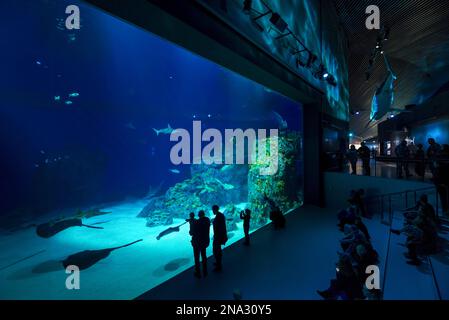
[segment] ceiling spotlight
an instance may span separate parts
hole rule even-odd
[[[357,111],[356,110],[355,115],[360,115],[360,113],[361,112]]]
[[[252,0],[244,0],[243,7],[243,12],[248,15],[251,13],[252,9]]]
[[[283,32],[287,29],[288,25],[282,18],[278,13],[272,13],[270,20],[269,20],[274,27],[281,33],[285,33]]]
[[[324,72],[323,77],[325,79],[327,79],[329,77],[329,73],[328,72]]]

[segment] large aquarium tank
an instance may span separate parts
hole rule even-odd
[[[226,217],[228,240],[226,247],[240,244],[244,234],[239,212],[249,207],[252,212],[251,233],[269,223],[269,198],[286,214],[303,204],[302,108],[301,104],[153,34],[122,21],[80,1],[48,0],[2,0],[0,4],[0,62],[1,66],[0,89],[0,183],[2,195],[0,206],[0,299],[132,299],[192,266],[193,253],[187,220],[190,212],[204,211],[213,219],[211,206],[217,204]],[[267,137],[256,136],[256,141],[245,140],[243,163],[220,163],[231,151],[235,155],[238,148],[237,136],[231,139],[231,146],[213,154],[214,163],[203,157],[198,161],[190,154],[190,163],[175,164],[171,156],[177,142],[171,139],[174,133],[189,132],[191,137],[190,147],[204,149],[209,142],[194,140],[193,127],[199,124],[202,132],[210,128],[222,133],[225,146],[225,129],[267,130]],[[267,148],[270,155],[276,154],[276,173],[260,174],[264,163],[249,160],[251,153],[265,144],[271,146],[270,129],[278,129],[277,148]],[[80,7],[81,29],[72,31],[66,28],[66,8],[69,4]],[[66,267],[70,264],[81,268],[81,290],[68,290]]]

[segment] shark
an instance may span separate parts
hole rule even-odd
[[[179,232],[180,231],[180,227],[189,222],[187,221],[175,227],[171,227],[161,232],[156,238],[158,240],[159,240],[163,237],[167,235],[175,232]]]
[[[390,64],[386,55],[384,54],[384,60],[387,70],[387,76],[381,84],[377,89],[373,97],[371,105],[370,118],[369,122],[365,125],[366,129],[371,123],[381,120],[387,113],[392,112],[405,112],[402,109],[392,108],[394,101],[394,83],[397,77],[392,69]]]
[[[166,128],[159,129],[153,128],[153,129],[157,135],[158,137],[159,135],[160,134],[166,134],[168,135],[175,131],[175,129],[173,129],[170,125],[169,123]]]
[[[81,227],[85,227],[97,229],[105,229],[101,227],[96,227],[91,225],[87,225],[83,224],[81,218],[71,218],[69,219],[65,219],[57,221],[54,221],[38,225],[37,224],[36,231],[37,235],[43,238],[49,238],[62,231],[74,226]]]
[[[272,111],[273,114],[276,121],[278,125],[279,129],[284,130],[282,129],[287,129],[288,125],[286,120],[284,120],[280,114],[274,111]]]

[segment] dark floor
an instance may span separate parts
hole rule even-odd
[[[224,299],[233,299],[233,292],[239,291],[244,300],[265,299],[308,300],[321,299],[316,293],[316,289],[324,289],[328,287],[330,279],[334,277],[336,254],[341,233],[337,230],[335,212],[314,207],[303,207],[287,216],[287,229],[275,232],[270,225],[255,232],[252,236],[252,247],[246,247],[239,241],[224,251],[224,269],[222,273],[216,274],[211,272],[206,279],[195,279],[191,268],[137,298],[139,299],[213,300]],[[407,265],[403,256],[405,238],[392,235],[389,243],[389,228],[375,218],[365,222],[371,233],[373,245],[380,255],[381,282],[385,281],[385,299],[438,299],[438,290],[430,272],[432,269],[436,276],[439,290],[443,299],[449,299],[449,267],[447,251],[430,258],[433,268],[431,269],[427,261],[419,268]],[[449,242],[447,233],[440,234]],[[389,253],[388,264],[385,268],[387,252]],[[212,267],[213,258],[209,258],[209,266]]]

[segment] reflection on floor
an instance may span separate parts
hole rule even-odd
[[[335,276],[336,251],[340,249],[338,241],[343,235],[336,229],[336,211],[305,206],[287,215],[287,226],[285,230],[274,230],[268,225],[253,233],[251,247],[242,246],[242,241],[231,243],[241,236],[241,228],[235,232],[224,252],[224,270],[221,274],[210,273],[206,279],[194,279],[192,267],[192,251],[187,228],[156,241],[156,235],[166,227],[146,228],[145,221],[134,217],[143,204],[136,202],[109,207],[116,213],[106,218],[101,216],[92,218],[92,224],[107,219],[104,230],[91,230],[87,228],[73,228],[56,235],[52,240],[37,238],[33,229],[24,230],[14,235],[0,235],[0,299],[130,299],[138,297],[146,299],[233,299],[233,291],[240,291],[243,299],[320,299],[315,290],[328,288],[329,280]],[[388,251],[388,227],[380,223],[378,219],[364,220],[371,234],[374,246],[380,255],[381,276],[385,275],[385,299],[436,299],[436,287],[429,272],[430,268],[426,263],[417,268],[405,264],[403,237],[391,236],[390,247]],[[81,290],[67,290],[65,286],[67,275],[61,267],[61,260],[74,253],[89,249],[103,249],[122,245],[140,239],[144,240],[131,246],[114,251],[107,257],[81,273]],[[449,225],[446,223],[440,236],[444,237],[445,251],[430,258],[442,297],[449,300]],[[389,259],[385,267],[385,258],[389,250]],[[213,257],[208,264],[212,270]]]
[[[380,162],[376,162],[372,159],[370,163],[371,176],[374,176],[388,178],[392,178],[397,179],[396,167],[395,163]],[[416,175],[414,171],[414,165],[410,163],[409,167],[409,171],[412,176],[407,179],[414,181],[423,181],[430,182],[432,178],[432,173],[428,170],[426,170],[424,179],[424,181],[422,177]],[[363,171],[362,162],[359,160],[357,163],[357,174],[361,175]],[[352,171],[349,165],[345,165],[345,172],[351,173]],[[405,172],[404,175],[405,178]]]
[[[113,213],[103,216],[97,216],[83,221],[89,224],[103,222],[104,230],[74,227],[63,231],[48,239],[44,239],[37,236],[34,228],[29,228],[12,233],[0,233],[0,299],[132,299],[193,265],[193,257],[188,224],[181,228],[179,232],[172,233],[159,240],[155,237],[169,226],[146,227],[146,220],[135,217],[148,202],[139,200],[109,205],[102,209]],[[71,255],[86,250],[96,250],[121,246],[140,239],[144,240],[130,246],[113,251],[108,255],[103,251],[89,253],[88,260],[94,260],[95,264],[80,273],[80,290],[67,290],[65,284],[67,276],[61,262]],[[241,222],[230,238],[229,245],[243,236]],[[176,226],[186,221],[177,218],[172,226]]]
[[[254,233],[251,247],[244,247],[240,241],[224,251],[224,271],[219,274],[211,274],[205,279],[195,279],[191,268],[142,295],[137,299],[177,299],[181,300],[212,299],[233,299],[233,292],[239,290],[244,300],[263,299],[320,299],[315,290],[328,288],[330,278],[334,278],[335,270],[336,252],[339,248],[337,239],[342,238],[335,225],[336,221],[335,212],[313,207],[303,207],[287,216],[287,230],[277,231],[268,226]],[[381,283],[385,290],[385,299],[437,299],[436,287],[425,263],[420,267],[409,266],[405,263],[403,241],[402,237],[389,239],[389,227],[380,223],[378,219],[364,220],[372,237],[373,244],[380,256]],[[436,275],[440,292],[443,299],[449,299],[449,259],[447,246],[444,252],[430,258]],[[386,255],[389,250],[388,266],[385,266]],[[448,239],[447,234],[441,233],[444,238]],[[209,265],[213,265],[210,258]]]

